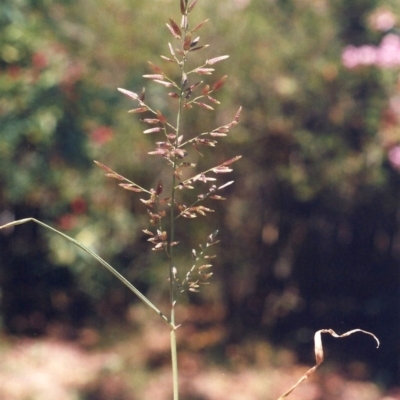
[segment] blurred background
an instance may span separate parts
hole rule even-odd
[[[292,395],[292,399],[399,399],[400,261],[400,6],[397,0],[200,0],[192,13],[192,25],[211,19],[199,32],[202,44],[212,45],[198,56],[199,61],[228,53],[231,58],[217,65],[216,76],[230,75],[218,98],[222,103],[214,113],[200,109],[186,114],[185,130],[198,133],[231,121],[239,106],[243,106],[242,121],[205,161],[210,163],[240,154],[245,157],[233,166],[235,184],[226,189],[228,200],[217,205],[212,217],[182,223],[177,230],[186,240],[179,257],[181,272],[190,267],[190,250],[217,228],[221,232],[212,284],[199,294],[183,297],[177,318],[183,323],[180,337],[183,400],[247,399],[276,399],[313,364],[313,335],[317,329],[332,328],[339,334],[358,327],[376,333],[382,344],[377,351],[371,338],[358,333],[346,339],[324,338],[327,361],[318,375]],[[161,174],[162,163],[148,156],[154,137],[144,136],[139,118],[126,112],[133,104],[116,90],[117,86],[138,92],[145,86],[149,103],[168,114],[173,110],[163,87],[143,81],[142,74],[149,73],[147,60],[167,68],[158,55],[168,55],[167,18],[180,19],[179,0],[3,0],[0,9],[0,224],[32,216],[54,226],[96,251],[163,309],[167,295],[167,266],[160,255],[152,253],[141,230],[148,227],[148,218],[138,195],[119,189],[115,181],[110,182],[91,160],[97,160],[146,187],[154,187]],[[0,368],[0,398],[8,400],[38,399],[79,400],[170,399],[168,332],[119,281],[72,245],[31,223],[0,232],[1,355]]]

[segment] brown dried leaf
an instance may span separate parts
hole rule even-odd
[[[377,343],[377,347],[379,347],[380,343],[377,337],[373,333],[363,330],[359,329],[355,329],[339,335],[331,329],[321,329],[315,333],[314,338],[314,346],[316,361],[316,365],[308,370],[306,372],[293,386],[278,399],[279,400],[286,398],[297,386],[308,378],[319,366],[323,362],[324,358],[324,354],[323,350],[321,334],[324,333],[328,333],[334,337],[339,338],[346,337],[354,333],[359,332],[369,335],[373,337]]]

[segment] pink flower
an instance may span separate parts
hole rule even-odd
[[[370,19],[370,23],[372,27],[376,30],[382,31],[384,32],[389,30],[393,28],[396,22],[396,17],[393,13],[392,11],[385,9],[378,9],[371,15]]]
[[[398,145],[389,150],[388,154],[388,158],[393,167],[397,169],[400,169],[400,146]]]
[[[360,47],[350,46],[346,46],[342,54],[342,62],[345,67],[351,69],[357,67],[361,65],[372,65],[376,63],[377,57],[377,51],[376,47],[369,45],[365,45]]]
[[[400,36],[393,34],[389,34],[385,36],[377,49],[377,65],[388,68],[395,67],[400,65]]]
[[[379,46],[365,45],[359,47],[351,46],[346,46],[342,54],[342,62],[345,67],[350,69],[362,66],[367,66],[374,65],[383,68],[392,68],[400,66],[400,36],[393,34],[387,34],[382,40]]]

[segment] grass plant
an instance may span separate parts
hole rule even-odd
[[[148,126],[142,133],[156,137],[155,148],[148,155],[163,158],[168,171],[169,181],[166,185],[170,189],[165,193],[163,181],[159,179],[155,188],[146,188],[122,175],[100,162],[95,160],[96,165],[105,170],[106,176],[118,180],[120,188],[141,194],[140,200],[149,217],[149,229],[143,229],[154,251],[164,252],[168,267],[169,290],[170,294],[169,308],[170,314],[166,315],[130,282],[113,267],[89,248],[67,235],[35,218],[27,218],[11,222],[0,228],[4,229],[29,222],[34,222],[66,239],[93,257],[112,273],[125,285],[150,309],[158,315],[170,330],[173,395],[174,400],[179,399],[178,365],[175,310],[179,294],[187,291],[198,292],[202,285],[206,285],[211,275],[212,259],[216,256],[210,253],[209,248],[218,243],[217,231],[210,233],[198,249],[190,249],[193,260],[192,266],[187,268],[175,265],[175,247],[179,246],[180,239],[176,237],[176,225],[183,220],[206,216],[215,211],[207,204],[211,201],[224,201],[223,190],[234,181],[217,183],[219,176],[232,172],[231,165],[242,157],[237,156],[216,165],[201,172],[196,171],[196,163],[190,161],[190,155],[194,152],[204,158],[205,149],[215,149],[219,139],[227,136],[231,129],[238,124],[241,111],[240,107],[232,120],[211,130],[189,136],[190,129],[185,125],[185,114],[195,107],[201,108],[207,112],[214,111],[214,107],[220,103],[214,95],[225,85],[227,75],[214,79],[209,78],[215,71],[214,65],[225,60],[230,56],[224,55],[206,59],[198,65],[193,65],[191,56],[206,49],[210,45],[202,44],[197,33],[209,20],[203,21],[189,29],[189,17],[198,1],[180,0],[181,20],[179,24],[171,17],[167,26],[173,42],[168,43],[169,56],[160,56],[165,64],[173,63],[177,70],[174,77],[168,76],[161,67],[149,61],[150,73],[143,77],[165,88],[165,95],[169,101],[175,103],[176,116],[167,117],[163,111],[152,108],[145,95],[145,89],[139,94],[123,88],[117,89],[124,95],[137,104],[128,112],[143,115],[142,122]]]
[[[113,267],[89,248],[69,236],[34,218],[27,218],[11,222],[0,228],[4,229],[29,222],[33,222],[61,236],[90,255],[111,272],[125,285],[151,310],[164,322],[170,333],[173,399],[179,400],[178,361],[176,331],[179,327],[175,313],[180,294],[186,292],[198,292],[203,285],[207,285],[212,275],[212,263],[215,256],[209,249],[220,241],[217,237],[218,231],[211,232],[196,249],[189,249],[180,243],[182,238],[177,237],[177,225],[183,223],[185,219],[201,218],[213,213],[212,203],[225,200],[224,191],[233,181],[221,181],[220,177],[232,172],[232,165],[242,157],[239,155],[202,170],[198,169],[195,160],[208,156],[208,150],[214,150],[221,139],[227,136],[232,128],[238,124],[241,112],[241,106],[231,120],[213,129],[198,133],[192,133],[186,115],[195,107],[211,113],[219,103],[217,92],[222,88],[227,80],[227,75],[212,78],[215,71],[215,65],[228,59],[228,54],[203,59],[199,64],[197,54],[202,54],[209,44],[203,44],[198,34],[208,20],[192,25],[191,17],[198,0],[179,0],[180,14],[180,23],[171,18],[166,26],[171,38],[168,44],[168,55],[161,55],[162,65],[175,66],[175,72],[171,75],[165,72],[163,67],[149,61],[150,72],[142,77],[164,88],[164,94],[169,103],[173,103],[170,109],[175,109],[175,114],[154,108],[147,102],[145,89],[138,93],[122,88],[117,89],[135,104],[129,113],[140,115],[145,128],[142,134],[154,136],[155,140],[155,148],[147,154],[152,157],[158,157],[164,159],[167,182],[159,179],[154,188],[145,188],[135,180],[126,177],[99,161],[95,161],[96,165],[105,171],[106,176],[116,180],[122,189],[137,193],[149,218],[149,227],[143,230],[148,239],[152,251],[164,253],[169,284],[169,316],[162,313],[157,305],[152,302]],[[323,360],[322,344],[320,339],[321,333],[329,333],[336,337],[342,337],[360,331],[376,337],[370,333],[356,329],[339,336],[334,331],[325,329],[317,332],[315,339],[315,346],[317,365],[309,370],[298,382],[283,395],[279,399],[287,397],[299,383],[308,378]],[[193,261],[190,267],[176,265],[176,253],[180,250],[190,252]]]

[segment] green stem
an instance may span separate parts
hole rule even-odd
[[[173,380],[173,400],[179,400],[178,368],[176,333],[174,328],[170,331],[171,347],[171,356]],[[175,279],[173,260],[173,246],[169,245],[169,250],[170,260],[169,266],[170,288],[170,303],[171,311],[170,320],[172,325],[175,326],[175,306],[176,300]],[[177,158],[175,154],[173,161],[173,165],[171,197],[170,228],[170,244],[174,242],[175,232],[175,210],[176,178],[175,174],[177,163]],[[176,138],[175,147],[178,148],[178,139],[180,132],[180,127],[183,97],[183,88],[181,88],[180,93],[179,105],[177,117],[176,132]],[[184,59],[182,66],[182,71],[184,71]]]
[[[169,245],[169,249],[170,261],[169,265],[170,287],[170,303],[171,309],[170,322],[173,327],[170,332],[171,346],[171,356],[173,380],[173,400],[179,400],[178,365],[176,333],[175,316],[176,292],[175,283],[175,268],[173,264],[173,246]],[[176,184],[176,178],[177,158],[175,154],[173,161],[173,170],[172,179],[171,200],[170,225],[170,238],[169,242],[170,244],[174,242],[175,232],[175,206]],[[177,115],[175,148],[179,148],[178,140],[180,133],[184,96],[184,83],[183,81],[185,76],[186,54],[185,54],[180,64],[182,75],[181,83],[180,87],[179,106]],[[184,39],[187,33],[187,27],[184,27]]]

